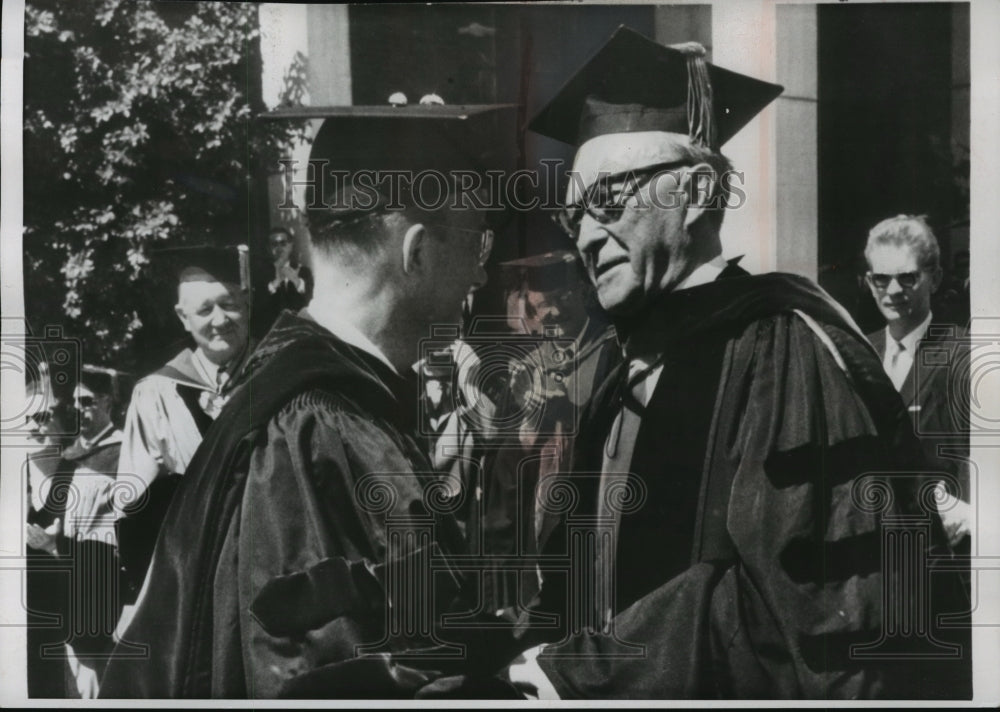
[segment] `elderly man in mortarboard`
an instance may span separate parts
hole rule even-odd
[[[463,546],[456,522],[431,506],[432,469],[416,438],[417,398],[409,374],[433,325],[458,325],[467,293],[483,284],[493,235],[458,175],[481,174],[491,163],[490,149],[504,145],[496,128],[504,111],[496,107],[351,107],[278,112],[275,116],[324,118],[310,157],[324,177],[307,206],[315,281],[312,301],[301,313],[284,312],[250,357],[231,398],[209,432],[185,474],[160,537],[144,587],[151,593],[139,606],[122,643],[149,645],[146,658],[113,658],[101,689],[105,697],[268,698],[278,696],[396,696],[411,680],[381,656],[354,657],[364,652],[390,651],[427,641],[422,626],[405,611],[447,599],[455,592],[439,588],[395,595],[393,585],[430,585],[402,565]],[[413,177],[422,172],[431,185],[421,196],[413,187]]]
[[[544,536],[543,553],[566,555],[574,517],[596,517],[607,543],[577,564],[577,587],[567,591],[565,572],[544,577],[541,609],[563,612],[568,638],[527,654],[511,671],[512,680],[546,698],[755,698],[960,697],[970,692],[962,675],[942,684],[950,663],[935,661],[922,667],[903,658],[927,642],[915,637],[895,641],[899,655],[878,655],[882,633],[911,612],[885,593],[891,572],[880,569],[882,518],[909,513],[928,523],[927,548],[943,537],[937,515],[918,509],[912,478],[865,479],[868,473],[912,471],[923,464],[900,400],[856,326],[827,295],[806,278],[785,274],[752,275],[721,257],[720,229],[730,167],[719,148],[780,92],[780,87],[713,66],[695,43],[669,48],[622,27],[539,114],[528,128],[577,146],[562,222],[584,260],[602,305],[613,316],[626,361],[595,394],[578,437],[573,472],[563,483],[577,490],[577,510],[566,512],[565,490],[551,508],[567,514]],[[893,492],[883,511],[864,498],[867,486]]]
[[[127,514],[119,521],[121,554],[134,595],[142,583],[159,527],[179,478],[184,474],[204,435],[228,396],[230,382],[248,350],[248,269],[246,248],[201,246],[165,249],[155,254],[157,262],[174,271],[177,278],[175,311],[193,346],[184,348],[159,369],[141,379],[136,385],[126,415],[117,475],[123,487],[133,487],[134,492],[120,510]]]

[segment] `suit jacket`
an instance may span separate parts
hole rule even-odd
[[[931,324],[918,345],[913,364],[900,390],[900,394],[914,423],[915,431],[932,465],[958,478],[959,496],[969,502],[968,456],[969,450],[968,430],[969,426],[968,394],[969,390],[969,347],[964,330],[952,324]],[[882,329],[866,335],[878,353],[880,359],[884,359],[886,350],[886,331]]]

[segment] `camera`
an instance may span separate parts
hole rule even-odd
[[[918,437],[944,441],[956,438],[967,441],[969,435],[1000,435],[1000,412],[995,395],[1000,384],[1000,332],[972,335],[955,326],[938,326],[932,324],[914,362],[914,384],[920,384],[921,389],[932,388],[944,395],[941,406],[933,412],[913,413]]]
[[[46,326],[42,337],[26,333],[22,335],[4,335],[2,343],[4,369],[22,373],[27,390],[25,402],[5,411],[0,427],[5,436],[20,435],[35,435],[41,425],[46,426],[48,436],[56,438],[75,436],[79,431],[78,413],[61,402],[60,394],[65,394],[79,378],[81,348],[79,340],[66,337],[60,326]]]

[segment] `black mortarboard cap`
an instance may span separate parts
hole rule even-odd
[[[451,178],[455,171],[471,171],[482,176],[489,170],[513,170],[518,153],[516,134],[517,105],[455,105],[419,104],[403,106],[360,106],[302,107],[276,110],[261,116],[265,119],[324,119],[312,144],[309,161],[317,168],[324,161],[323,196],[315,195],[313,201],[321,199],[327,206],[305,205],[310,214],[318,210],[328,218],[345,219],[404,202],[407,196],[396,193],[393,187],[408,185],[407,181],[393,183],[388,173],[403,171],[413,176],[429,170]],[[364,179],[375,189],[358,189],[355,177],[362,171],[376,172],[381,180]],[[434,202],[440,183],[429,177],[423,185],[428,202]],[[348,178],[330,178],[333,171],[347,173]]]
[[[575,252],[567,250],[558,250],[499,263],[505,284],[510,290],[527,289],[533,291],[547,291],[572,289],[583,281],[583,275],[579,258]]]
[[[114,369],[88,364],[84,364],[80,371],[79,382],[96,393],[111,395],[116,403],[121,403],[127,400],[132,386],[131,376],[127,373]]]
[[[157,264],[162,264],[180,282],[194,278],[200,274],[207,273],[219,281],[240,286],[243,290],[250,290],[250,278],[249,253],[246,245],[217,246],[213,245],[196,245],[166,248],[155,251],[152,256]]]
[[[621,25],[601,49],[575,73],[548,104],[535,116],[528,128],[543,135],[577,146],[594,137],[606,134],[657,130],[686,135],[696,142],[714,149],[721,147],[782,91],[783,87],[718,67],[704,60],[705,49],[697,43],[667,46],[657,43],[629,28]]]

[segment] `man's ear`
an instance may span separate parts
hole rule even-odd
[[[421,223],[417,223],[410,226],[405,233],[402,247],[403,255],[403,267],[404,273],[411,273],[423,266],[426,261],[426,241],[427,231]]]
[[[684,188],[687,198],[687,209],[685,217],[685,226],[689,227],[709,209],[713,207],[712,201],[716,192],[716,187],[719,177],[715,170],[709,164],[702,162],[693,166],[686,172]]]
[[[175,307],[175,312],[182,324],[185,330],[185,331],[191,332],[191,327],[186,313],[179,303]]]

